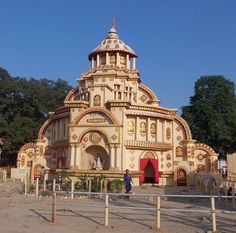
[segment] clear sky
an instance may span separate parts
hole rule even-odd
[[[59,78],[66,80],[73,86],[77,85],[76,78],[80,77],[81,73],[89,69],[88,55],[105,37],[112,24],[112,17],[116,18],[118,33],[123,41],[136,51],[139,57],[137,63],[142,82],[152,88],[160,100],[163,107],[179,108],[189,104],[189,97],[193,95],[194,82],[202,75],[223,75],[236,83],[236,0],[120,0],[63,0],[0,0],[0,67],[6,68],[12,76],[44,78],[55,80]]]

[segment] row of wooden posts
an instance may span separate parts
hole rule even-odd
[[[106,179],[99,181],[101,182],[100,187],[100,191],[101,193],[105,193],[107,192],[107,188],[108,180]],[[71,188],[70,192],[72,200],[74,197],[74,189],[76,177],[71,177]],[[24,182],[24,191],[25,195],[28,193],[29,189],[29,181],[28,176],[26,176]],[[36,178],[35,183],[35,196],[38,197],[39,195],[39,178]],[[89,193],[91,192],[92,184],[92,179],[87,179],[87,184],[86,186]],[[52,182],[52,191],[55,192],[56,190],[56,179],[53,179]],[[47,189],[46,186],[46,179],[43,179],[43,189],[44,191]],[[58,188],[60,191],[60,182]]]
[[[157,231],[160,230],[161,226],[161,197],[181,197],[186,198],[184,197],[206,198],[210,198],[211,206],[210,212],[211,216],[211,220],[212,232],[215,233],[216,231],[216,216],[215,201],[215,197],[217,196],[213,196],[183,195],[158,195],[152,194],[154,195],[151,195],[156,197],[156,207],[152,208],[148,207],[138,207],[122,206],[122,209],[133,209],[152,210],[156,210],[156,223],[155,227]],[[116,208],[121,208],[121,206],[110,206],[109,203],[109,196],[117,196],[121,195],[124,196],[124,194],[119,194],[103,193],[104,197],[104,226],[108,226],[109,224],[109,209]],[[67,205],[63,203],[57,203],[56,196],[57,192],[53,192],[52,199],[52,210],[51,221],[52,223],[56,223],[56,208],[57,204],[60,205]],[[100,193],[79,192],[75,192],[75,194],[79,194],[88,195],[92,194],[99,195]],[[181,211],[190,212],[193,210],[187,209],[189,210],[171,209],[165,209],[165,211]],[[103,207],[100,205],[91,205],[94,207]],[[137,194],[143,196],[147,196],[149,195],[143,194]],[[73,206],[77,206],[75,205],[82,206],[77,204],[73,204]],[[199,210],[199,212],[203,212],[203,210]],[[60,192],[61,195],[64,192]],[[136,194],[131,194],[134,195]]]

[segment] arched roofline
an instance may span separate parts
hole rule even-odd
[[[193,150],[198,150],[196,149],[203,150],[212,156],[218,156],[218,155],[211,147],[206,144],[202,143],[195,143],[193,147]]]
[[[155,93],[148,87],[144,84],[142,83],[139,84],[139,89],[145,92],[150,98],[151,99],[154,101],[160,102]]]
[[[189,126],[185,120],[181,117],[177,115],[175,115],[174,117],[174,121],[175,119],[179,124],[183,126],[185,132],[186,140],[192,140],[192,134]]]
[[[111,120],[116,126],[119,126],[119,123],[115,116],[109,111],[100,107],[95,107],[85,110],[73,120],[72,124],[78,124],[78,123],[83,117],[89,113],[96,112],[101,112],[108,116]]]
[[[79,90],[78,86],[77,88],[70,90],[66,97],[64,101],[71,101],[74,96],[76,95]]]
[[[87,133],[92,132],[98,132],[98,133],[103,135],[106,143],[110,143],[109,139],[109,135],[103,130],[99,128],[100,129],[97,129],[93,127],[94,128],[89,128],[85,130],[80,134],[78,138],[78,142],[81,143],[83,138]]]
[[[43,135],[46,129],[50,124],[52,121],[52,119],[48,119],[48,121],[47,119],[41,127],[38,134],[38,139],[43,139]]]
[[[24,144],[20,149],[18,152],[18,153],[23,152],[24,152],[28,149],[31,148],[36,149],[36,144],[34,143],[26,143],[28,144]]]

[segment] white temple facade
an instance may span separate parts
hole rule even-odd
[[[187,185],[187,177],[189,173],[197,171],[204,173],[216,173],[218,169],[218,157],[212,148],[204,144],[199,143],[192,139],[190,128],[184,119],[177,115],[177,110],[160,106],[160,101],[156,95],[151,89],[141,82],[136,63],[137,56],[136,52],[123,42],[118,35],[114,25],[100,45],[89,54],[90,69],[77,79],[79,85],[70,91],[64,101],[64,105],[49,114],[49,119],[41,126],[36,142],[26,144],[19,150],[17,166],[19,169],[28,168],[32,170],[32,176],[37,177],[39,170],[43,167],[49,170],[67,169],[78,173],[86,171],[93,173],[99,172],[109,177],[110,174],[123,174],[124,169],[129,169],[135,176],[135,183],[155,183],[165,185]]]

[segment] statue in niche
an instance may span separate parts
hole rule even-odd
[[[176,148],[176,157],[183,157],[183,148],[179,146]]]
[[[116,64],[116,55],[111,55],[110,58],[110,64],[114,64],[112,65]]]
[[[95,95],[94,98],[94,106],[100,106],[101,104],[101,97],[99,95]]]
[[[91,167],[95,170],[103,170],[103,162],[100,156],[101,155],[98,155],[96,160],[93,161],[93,167]]]
[[[156,134],[156,125],[157,124],[153,123],[151,125],[151,134]]]
[[[130,120],[128,123],[128,132],[129,132],[133,133],[134,131],[134,122]]]
[[[125,56],[120,56],[120,64],[125,65],[126,61]]]
[[[145,132],[146,134],[146,123],[145,122],[141,122],[140,125],[140,133],[144,134]]]

